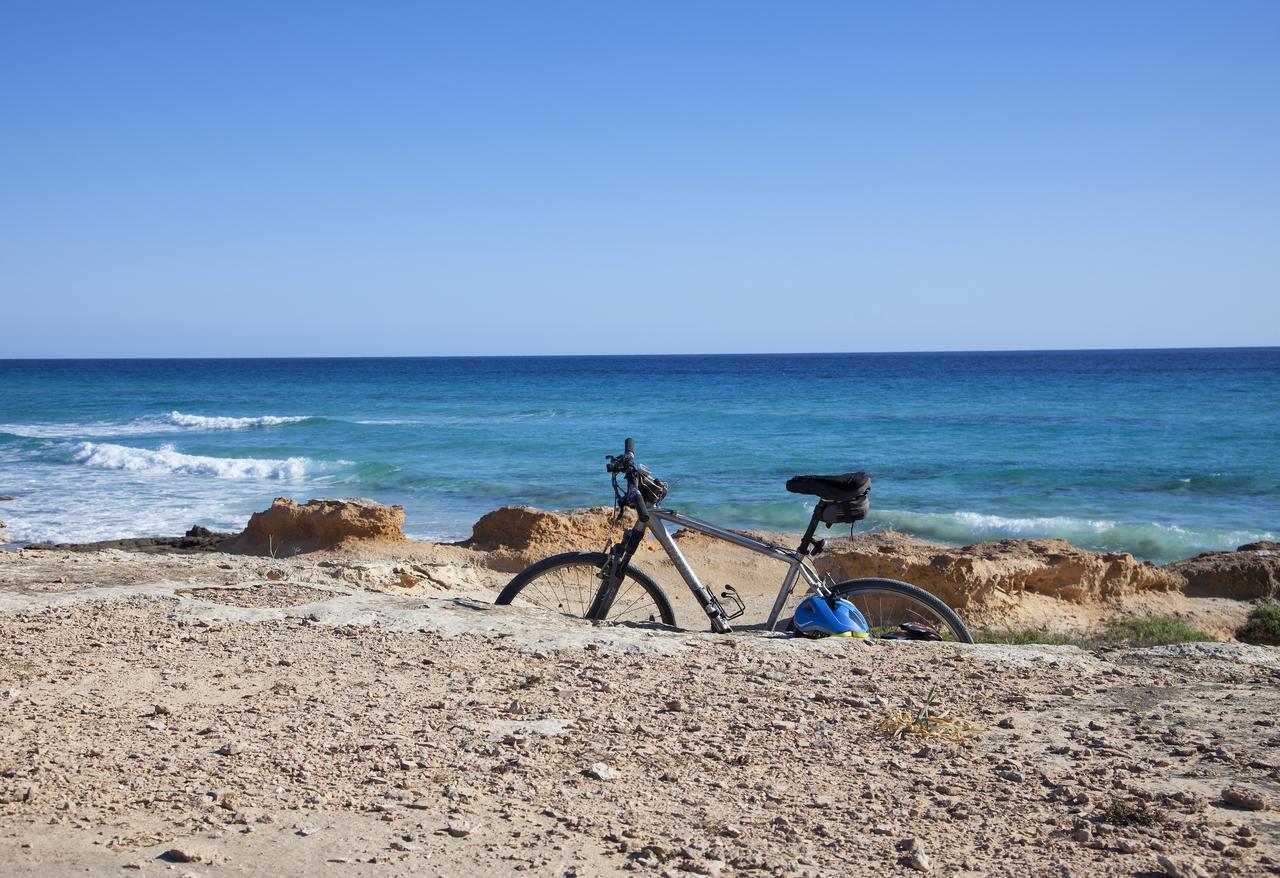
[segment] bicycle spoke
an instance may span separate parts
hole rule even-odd
[[[557,603],[557,599],[553,592],[549,599],[544,589],[545,583],[532,583],[538,587],[531,589],[527,588],[521,592],[521,596],[540,608],[551,610],[558,610]],[[532,590],[536,594],[529,594]]]
[[[649,595],[641,587],[640,593],[628,604],[621,610],[613,614],[615,618],[624,618],[636,607],[642,605],[645,601],[649,599]],[[626,584],[629,589],[632,584],[629,580]],[[647,621],[652,619],[652,614],[649,614]],[[622,592],[620,592],[618,597],[622,597]],[[615,607],[618,601],[615,600]]]
[[[615,596],[610,615],[621,616],[634,607],[636,601],[634,598],[631,603],[623,606],[628,597],[631,593],[633,584],[631,580],[624,580]]]
[[[886,590],[873,589],[846,596],[866,618],[871,636],[883,637],[898,631],[904,623],[910,622],[923,624],[937,630],[945,640],[957,640],[961,638],[948,621],[933,608],[909,596]]]
[[[579,587],[579,594],[581,605],[581,615],[585,617],[590,610],[592,604],[603,582],[597,570],[589,572],[578,570],[577,572],[585,577],[586,581]]]
[[[518,594],[516,600],[546,610],[586,618],[602,584],[599,567],[589,564],[569,563],[559,567],[552,568],[528,582]],[[625,575],[607,615],[609,620],[650,621],[660,618],[660,606],[644,586],[630,575]]]
[[[567,580],[565,583],[566,601],[569,605],[565,608],[580,615],[585,615],[588,608],[584,603],[583,584],[581,578],[582,571],[578,568],[568,568],[566,580],[572,577],[572,586]],[[569,595],[576,596],[578,605],[576,610],[570,603]]]
[[[584,581],[585,571],[579,568],[570,568],[571,585],[566,581],[566,591],[576,598],[578,606],[577,614],[585,616],[590,607],[591,597],[588,590],[588,583]],[[572,611],[572,605],[568,608]]]
[[[575,611],[572,605],[573,598],[576,594],[580,605],[581,601],[580,588],[576,579],[571,585],[569,578],[572,574],[577,572],[574,568],[569,568],[568,574],[570,575],[561,580],[562,592],[565,597],[565,603],[564,610],[571,612]]]

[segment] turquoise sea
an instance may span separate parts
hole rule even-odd
[[[1124,351],[601,357],[216,360],[0,360],[0,493],[15,497],[0,506],[12,540],[75,541],[181,532],[193,524],[236,530],[274,497],[363,496],[406,506],[406,531],[417,538],[464,538],[480,514],[506,503],[558,508],[611,502],[603,457],[634,435],[639,458],[672,486],[668,505],[735,527],[802,530],[810,506],[782,489],[791,474],[867,469],[875,480],[868,528],[892,528],[953,544],[1005,537],[1059,536],[1088,548],[1123,550],[1160,561],[1280,536],[1280,348]]]

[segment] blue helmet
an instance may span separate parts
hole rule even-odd
[[[869,627],[864,617],[853,604],[846,600],[812,594],[801,601],[794,614],[793,622],[796,633],[811,637],[832,636],[867,638]]]

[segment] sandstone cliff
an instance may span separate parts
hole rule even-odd
[[[1141,594],[1184,592],[1189,596],[1255,600],[1280,596],[1280,543],[1254,543],[1232,552],[1214,552],[1159,567],[1125,553],[1094,553],[1060,540],[1005,540],[952,548],[890,531],[829,539],[826,551],[813,560],[817,569],[837,580],[877,576],[908,581],[926,589],[959,609],[994,608],[1010,596],[1036,595],[1082,605],[1099,603]],[[198,527],[181,540],[116,541],[157,544],[155,551],[191,548],[283,557],[319,550],[402,550],[430,545],[408,541],[402,531],[404,508],[359,499],[295,501],[279,497],[267,511],[255,513],[244,531],[229,540]],[[458,546],[480,552],[479,565],[511,574],[549,555],[570,551],[599,551],[634,521],[630,512],[621,524],[611,526],[612,510],[606,507],[557,511],[517,506],[495,509],[476,522],[471,537]],[[691,531],[674,534],[711,586],[719,582],[743,583],[754,579],[775,589],[781,575],[768,566],[778,563]],[[654,571],[673,574],[654,539],[644,541],[637,559]],[[792,547],[798,538],[785,534],[751,534]],[[110,543],[82,548],[128,548],[146,552],[150,547]],[[668,585],[679,587],[678,576]]]
[[[269,509],[252,515],[245,531],[218,547],[224,551],[247,554],[286,556],[312,551],[342,548],[357,544],[406,542],[407,538],[403,534],[404,511],[401,505],[390,506],[359,498],[343,499],[313,499],[302,505],[289,498],[276,498]]]
[[[838,579],[875,576],[905,580],[928,590],[958,609],[988,602],[999,592],[1013,595],[1028,592],[1079,603],[1092,602],[1148,590],[1163,591],[1179,589],[1183,580],[1149,562],[1138,560],[1128,553],[1096,553],[1078,548],[1062,540],[1006,540],[980,543],[957,548],[922,541],[892,532],[866,534],[829,541],[828,551],[816,559],[816,567]]]
[[[1240,599],[1262,599],[1280,597],[1280,542],[1260,542],[1243,545],[1233,552],[1218,552],[1206,553],[1167,565],[1165,569],[1185,579],[1187,595],[1194,596],[1230,597]]]
[[[532,563],[550,555],[570,551],[598,551],[603,549],[610,535],[613,510],[608,507],[597,507],[559,511],[546,511],[527,506],[507,506],[488,513],[474,524],[472,537],[462,544],[468,548],[488,553],[484,561],[490,568],[507,572],[517,572]],[[614,539],[634,523],[634,513],[628,512],[624,520],[613,529]],[[641,554],[650,554],[653,550],[651,541],[641,548]]]

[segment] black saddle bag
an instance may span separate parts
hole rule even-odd
[[[820,516],[820,520],[829,526],[838,523],[853,523],[864,519],[868,514],[870,502],[868,495],[864,494],[860,497],[844,501],[823,501]]]

